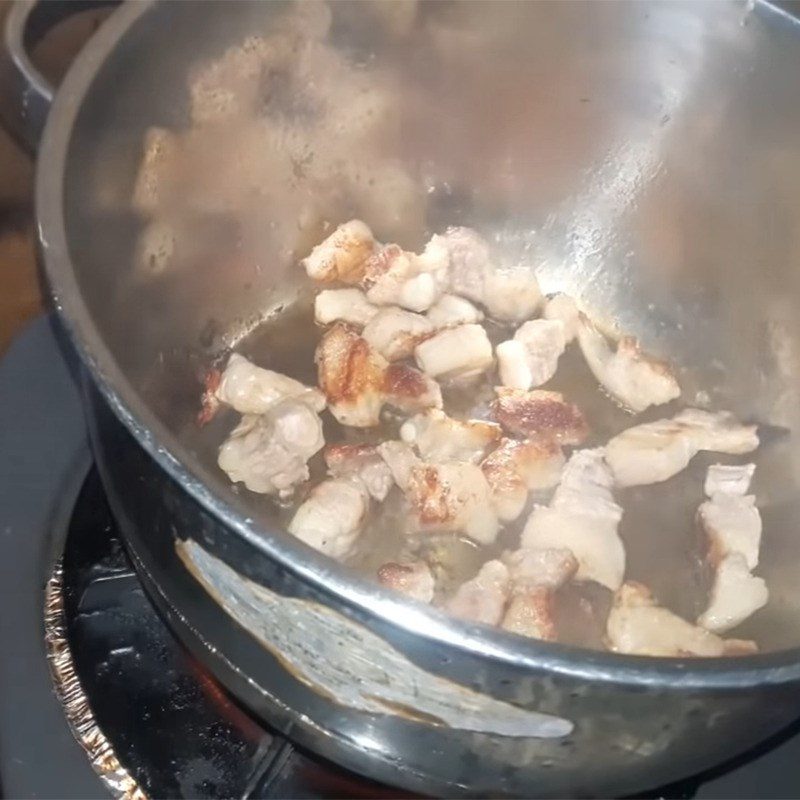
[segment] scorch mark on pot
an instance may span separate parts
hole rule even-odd
[[[299,680],[316,692],[342,705],[371,714],[392,715],[418,723],[510,737],[556,738],[568,735],[574,728],[572,721],[556,716],[528,710],[487,696],[422,670],[381,638],[364,627],[318,603],[280,595],[243,577],[192,540],[176,544],[179,555],[189,570],[221,607],[253,636]]]

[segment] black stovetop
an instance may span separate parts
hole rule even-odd
[[[125,553],[87,449],[77,392],[46,320],[38,320],[18,341],[0,366],[0,632],[4,645],[0,653],[0,779],[6,797],[108,797],[108,790],[92,770],[88,756],[72,735],[61,704],[54,694],[46,657],[43,625],[44,585],[60,559],[64,632],[85,701],[119,762],[147,796],[206,798],[239,797],[321,798],[336,797],[404,797],[406,793],[372,783],[307,754],[241,708],[175,639],[146,596]],[[650,792],[647,797],[800,797],[800,736],[789,730],[742,758],[696,778]]]

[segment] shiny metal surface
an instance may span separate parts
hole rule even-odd
[[[794,684],[800,676],[797,513],[797,456],[791,437],[765,453],[757,490],[765,521],[763,571],[774,599],[757,621],[768,654],[751,658],[694,662],[633,659],[528,641],[459,624],[404,603],[315,554],[280,531],[272,514],[232,492],[210,464],[208,445],[193,434],[197,365],[292,294],[299,234],[283,225],[267,228],[263,263],[221,271],[217,264],[150,283],[131,280],[132,253],[139,224],[126,208],[146,126],[185,124],[187,67],[200,55],[209,57],[280,13],[281,5],[136,4],[118,10],[79,58],[56,99],[42,145],[37,193],[42,254],[59,310],[102,395],[147,456],[105,420],[96,441],[114,507],[159,590],[179,603],[189,629],[200,602],[169,554],[174,535],[190,534],[241,572],[287,596],[307,596],[360,621],[425,670],[505,701],[575,720],[576,734],[563,750],[543,740],[494,737],[349,711],[309,693],[278,670],[262,687],[286,722],[312,745],[379,777],[394,763],[396,782],[459,791],[553,794],[613,793],[684,774],[773,730],[797,712]],[[800,329],[795,307],[800,291],[794,262],[800,253],[800,87],[800,34],[791,18],[766,4],[706,3],[434,4],[423,6],[428,34],[390,44],[344,15],[336,44],[384,71],[403,89],[397,111],[403,134],[381,156],[404,164],[427,188],[425,214],[413,225],[388,222],[378,234],[414,236],[449,223],[469,223],[490,234],[506,257],[533,259],[545,291],[566,289],[685,368],[684,385],[745,416],[797,430]],[[204,616],[204,638],[245,676],[258,675],[265,654],[247,650],[221,612],[211,620]],[[682,568],[686,542],[665,536],[655,553],[641,552],[639,567],[660,591]],[[303,187],[301,178],[270,190],[289,201]]]

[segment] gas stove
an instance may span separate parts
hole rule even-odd
[[[49,318],[40,318],[18,339],[0,366],[0,608],[0,630],[4,644],[0,654],[0,786],[7,797],[114,797],[261,798],[408,797],[403,791],[373,783],[303,751],[239,705],[179,643],[147,597],[125,553],[86,442],[75,367],[68,350],[61,348]],[[644,796],[671,798],[800,797],[800,723],[741,758],[678,784],[655,789]]]

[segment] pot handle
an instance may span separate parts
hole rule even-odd
[[[15,0],[10,6],[5,17],[0,45],[0,120],[8,132],[30,153],[36,152],[54,95],[55,89],[34,65],[30,58],[29,53],[38,41],[53,27],[68,17],[80,12],[110,4],[109,0],[49,0],[43,3],[32,0]]]

